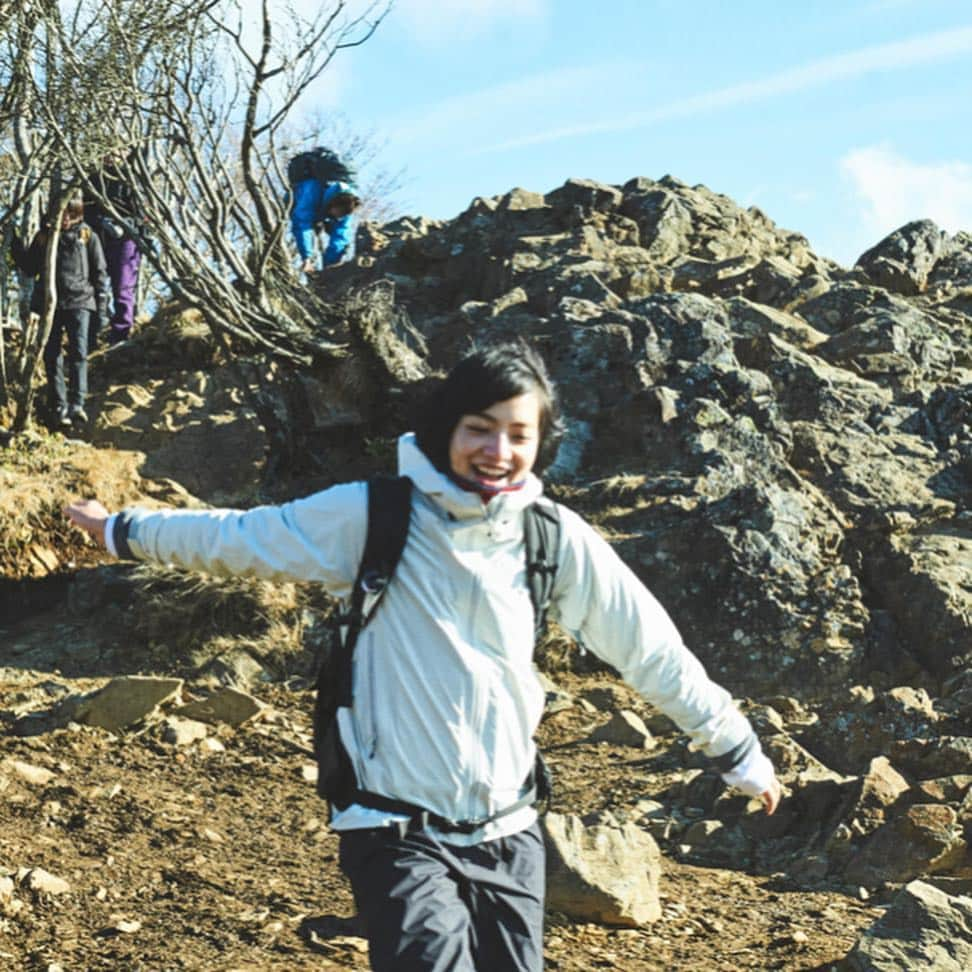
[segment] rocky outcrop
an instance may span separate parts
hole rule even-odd
[[[667,177],[612,186],[575,178],[545,195],[518,189],[497,198],[479,199],[452,221],[405,219],[368,231],[359,264],[330,279],[350,288],[378,279],[391,282],[434,367],[446,366],[472,339],[522,336],[541,348],[560,387],[568,431],[549,476],[569,485],[573,502],[594,511],[607,532],[627,538],[618,547],[671,611],[693,647],[718,676],[744,692],[832,693],[855,680],[889,688],[923,676],[943,679],[972,642],[969,487],[972,482],[972,422],[967,391],[972,374],[971,307],[962,288],[972,284],[972,246],[963,234],[950,238],[928,220],[909,224],[871,248],[850,271],[814,253],[805,238],[715,192]],[[611,480],[622,475],[628,503],[610,511]]]
[[[937,972],[963,972],[972,965],[972,897],[950,895],[924,882],[912,881],[896,896],[884,916],[867,930],[838,968],[843,972],[896,972],[903,969],[933,969]]]

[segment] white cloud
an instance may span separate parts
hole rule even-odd
[[[944,161],[932,163],[915,162],[897,154],[888,146],[872,146],[852,150],[839,161],[841,173],[849,182],[861,207],[863,218],[876,238],[881,238],[906,223],[917,219],[930,218],[951,234],[961,229],[972,230],[972,165],[961,161]]]
[[[675,101],[649,111],[637,112],[598,122],[559,127],[508,140],[480,151],[500,151],[572,137],[637,129],[662,121],[685,117],[798,92],[875,73],[900,70],[927,63],[942,62],[972,51],[972,26],[911,37],[902,41],[873,46],[816,60],[795,68],[757,79],[705,92]]]
[[[541,18],[547,13],[548,0],[396,0],[392,13],[417,40],[434,43],[453,40],[459,37],[469,37],[490,29],[503,22],[521,23]]]

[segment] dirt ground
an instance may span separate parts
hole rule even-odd
[[[273,970],[367,969],[367,949],[355,926],[353,901],[336,864],[337,841],[326,825],[325,808],[305,778],[311,695],[306,689],[269,686],[258,694],[271,705],[267,718],[219,737],[223,752],[168,745],[155,728],[119,737],[98,729],[72,727],[25,739],[3,735],[0,761],[17,760],[52,771],[50,782],[36,786],[0,772],[0,873],[37,866],[69,882],[71,890],[59,895],[18,891],[24,907],[0,919],[0,959],[4,968],[32,970],[204,970],[210,972]],[[548,914],[546,967],[571,972],[594,969],[649,970],[824,970],[848,951],[862,928],[872,922],[880,911],[846,895],[790,888],[784,875],[708,868],[681,861],[677,848],[663,843],[662,920],[644,929],[613,929]],[[589,727],[581,715],[547,719],[540,737],[557,777],[556,810],[581,813],[610,807],[620,811],[633,796],[653,794],[659,784],[644,767],[645,760],[626,751],[582,741]],[[0,687],[9,704],[44,683],[44,673],[24,673]]]

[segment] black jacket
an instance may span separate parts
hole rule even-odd
[[[61,232],[56,259],[57,308],[67,310],[87,309],[96,312],[102,317],[107,317],[109,289],[104,253],[100,240],[86,223],[81,223]],[[42,273],[48,237],[46,229],[36,234],[29,248],[24,249],[18,238],[14,238],[13,254],[15,261],[24,272],[41,278],[33,291],[31,310],[41,314],[43,310],[45,283]]]
[[[108,167],[88,177],[95,192],[108,201],[118,212],[121,218],[138,232],[141,228],[143,222],[142,215],[129,183],[122,179],[114,167]],[[85,198],[85,220],[100,233],[105,219],[117,225],[115,218],[107,213],[99,200],[95,198]]]

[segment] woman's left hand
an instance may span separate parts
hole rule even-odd
[[[779,805],[782,795],[782,789],[778,779],[774,776],[771,786],[760,795],[765,811],[768,815],[772,815]]]

